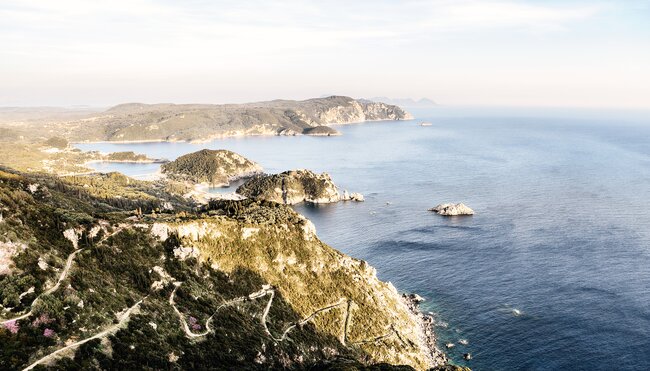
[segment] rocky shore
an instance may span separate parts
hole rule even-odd
[[[429,355],[433,364],[448,364],[449,360],[445,353],[438,349],[437,344],[437,339],[434,327],[435,323],[433,316],[422,312],[419,307],[419,304],[426,300],[419,295],[411,293],[413,294],[403,294],[402,297],[409,310],[417,319],[423,335],[422,342],[429,348]]]

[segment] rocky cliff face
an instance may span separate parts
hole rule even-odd
[[[371,102],[360,102],[347,97],[348,101],[343,101],[337,105],[317,113],[319,121],[329,124],[340,124],[357,123],[367,121],[412,119],[413,118],[410,114],[399,107],[383,103]],[[346,99],[345,97],[332,97],[335,99],[340,98]]]
[[[236,192],[241,195],[249,198],[276,202],[291,205],[303,202],[316,203],[314,204],[337,202],[342,199],[330,176],[326,173],[318,174],[308,170],[297,170],[287,171],[279,174],[261,175],[252,178],[247,182],[238,188]]]
[[[5,170],[0,172],[0,196],[3,216],[0,222],[0,244],[22,247],[3,257],[9,269],[0,273],[0,345],[0,368],[9,370],[48,364],[60,369],[139,369],[146,366],[153,369],[238,368],[257,369],[308,368],[317,363],[335,364],[343,358],[361,366],[383,362],[425,369],[445,363],[443,354],[427,346],[425,329],[392,285],[379,281],[372,266],[334,250],[319,240],[311,223],[284,205],[259,201],[217,201],[193,212],[185,204],[175,203],[173,208],[160,209],[147,201],[134,212],[129,211],[134,205],[112,196],[95,196],[80,185],[53,178],[20,174]]]
[[[181,156],[175,160],[161,166],[161,171],[169,177],[176,180],[187,181],[194,183],[208,183],[213,186],[226,186],[232,181],[253,176],[262,172],[262,167],[256,163],[234,152],[226,150],[214,150],[204,149],[199,151]]]

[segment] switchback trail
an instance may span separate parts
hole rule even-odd
[[[79,341],[59,349],[41,358],[22,370],[25,371],[30,370],[42,363],[46,363],[54,359],[62,353],[70,349],[75,348],[81,345],[94,339],[101,338],[119,329],[123,323],[129,320],[131,312],[136,309],[147,297],[146,296],[125,311],[125,312],[120,318],[117,324],[115,324],[96,334],[88,338]]]
[[[72,266],[75,256],[79,253],[86,249],[82,248],[74,251],[67,257],[66,263],[63,270],[59,276],[55,285],[38,295],[32,302],[29,307],[30,309],[29,311],[19,316],[12,318],[3,320],[0,324],[4,325],[5,324],[13,321],[17,321],[29,317],[33,312],[33,308],[36,303],[40,300],[40,298],[46,295],[49,295],[58,290],[62,282],[67,276],[68,273]],[[97,245],[104,243],[107,239],[122,231],[125,227],[120,227],[110,234],[105,236],[101,240],[97,242]]]

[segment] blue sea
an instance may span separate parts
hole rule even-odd
[[[422,309],[435,312],[440,345],[456,343],[448,352],[453,361],[480,370],[650,370],[650,112],[590,110],[439,108],[415,111],[416,121],[376,122],[336,127],[344,134],[339,137],[255,137],[226,139],[200,145],[181,143],[113,144],[78,144],[84,150],[119,151],[129,150],[168,159],[203,148],[232,150],[260,163],[268,173],[301,168],[330,173],[340,188],[366,195],[365,203],[341,203],[320,206],[298,205],[295,209],[313,221],[322,240],[345,253],[367,261],[377,268],[380,279],[393,282],[401,291],[416,292],[427,299]],[[477,213],[470,217],[442,217],[426,210],[442,202],[464,202]],[[115,170],[142,177],[157,170],[157,164],[95,164],[102,171]],[[462,354],[470,352],[473,359],[464,361]],[[432,126],[418,126],[421,121],[431,122]],[[457,343],[466,338],[468,345]]]

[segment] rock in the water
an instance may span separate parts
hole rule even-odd
[[[461,339],[457,342],[459,342],[459,344],[464,345],[468,345],[468,340],[464,339]]]
[[[444,346],[448,349],[451,349],[452,348],[456,345],[452,343],[448,343]]]
[[[463,203],[459,203],[455,204],[451,203],[443,203],[445,204],[440,204],[433,208],[429,209],[429,211],[433,211],[440,215],[447,216],[472,215],[474,214],[474,211]]]
[[[319,126],[306,128],[302,131],[304,135],[317,136],[340,136],[341,134],[340,132],[328,126],[323,125]]]
[[[161,166],[161,171],[172,179],[188,181],[195,183],[207,183],[214,186],[226,186],[232,181],[253,176],[262,172],[261,166],[232,151],[224,150],[214,150],[204,149],[199,151],[181,156],[174,161],[168,163]]]
[[[415,304],[418,304],[424,302],[425,300],[424,298],[417,294],[412,293],[410,294],[404,294],[403,296],[406,300],[411,302]]]
[[[300,170],[287,171],[279,174],[263,175],[259,175],[252,178],[237,189],[237,193],[246,197],[256,199],[276,202],[286,204],[296,204],[304,201],[316,204],[337,202],[342,199],[330,176],[326,173],[318,174],[311,171],[302,169]]]
[[[471,360],[472,358],[471,353],[465,353],[463,356],[465,360]]]
[[[348,193],[348,191],[344,189],[343,195],[341,199],[343,201],[347,201],[364,202],[364,196],[360,193]]]
[[[358,193],[351,193],[350,195],[350,199],[353,201],[360,202],[364,202],[364,197],[362,194]]]

